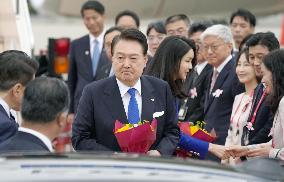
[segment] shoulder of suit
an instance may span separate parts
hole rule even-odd
[[[89,35],[88,34],[86,35],[73,40],[71,43],[71,44],[75,44],[80,43],[86,41],[90,40],[89,39]]]
[[[13,121],[12,123],[11,119],[7,116],[8,115],[2,112],[0,112],[0,121],[1,125],[0,128],[3,128],[5,125],[5,128],[13,126]]]
[[[111,77],[110,77],[102,79],[95,81],[92,82],[85,86],[86,89],[101,89],[110,84],[111,84],[111,82],[115,83],[115,77],[113,76]]]
[[[143,79],[147,80],[152,83],[154,84],[167,85],[167,82],[163,80],[152,76],[146,75],[142,75],[141,77],[142,81]]]

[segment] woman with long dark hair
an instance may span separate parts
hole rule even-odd
[[[151,65],[148,70],[147,74],[161,79],[168,82],[170,86],[172,93],[176,99],[175,103],[176,107],[176,111],[178,111],[179,100],[188,96],[183,92],[183,85],[186,78],[188,74],[192,68],[192,64],[195,63],[196,48],[194,42],[194,41],[182,37],[176,36],[171,36],[166,38],[165,38],[158,48],[154,57]],[[203,159],[207,153],[209,151],[219,157],[222,157],[224,153],[224,147],[206,142],[193,138],[181,133],[180,138],[180,142],[179,144],[180,148],[185,149],[188,151],[193,151],[199,153],[201,159]],[[178,118],[178,112],[177,115]]]

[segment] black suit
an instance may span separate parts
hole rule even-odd
[[[5,141],[9,138],[13,136],[14,136],[18,129],[18,125],[14,120],[10,118],[5,110],[1,104],[0,107],[0,143],[1,143]]]
[[[254,144],[265,143],[271,140],[271,137],[268,136],[273,123],[273,115],[270,109],[267,105],[265,101],[266,97],[260,105],[259,109],[257,112],[255,121],[253,125],[254,130],[252,131],[248,131],[246,126],[245,125],[243,134],[242,138],[242,142],[244,146],[245,145],[244,138],[248,133],[248,145]],[[253,103],[249,118],[248,117],[248,122],[250,122],[252,118],[254,112],[260,100],[263,93],[263,84],[259,84],[256,88],[254,92]]]
[[[111,64],[107,57],[107,56],[104,50],[102,50],[99,61],[97,69],[95,76],[93,76],[92,64],[92,60],[90,50],[90,41],[89,34],[83,37],[75,40],[71,43],[69,54],[70,63],[69,67],[68,80],[68,84],[70,91],[71,101],[70,108],[69,112],[72,113],[76,112],[77,107],[84,87],[89,83],[93,81],[102,79],[108,77],[111,66]]]
[[[199,75],[195,75],[198,73],[193,72],[190,75],[188,81],[188,88],[186,88],[186,90],[189,96],[186,100],[186,104],[187,110],[184,121],[196,122],[197,121],[204,121],[204,106],[205,100],[208,84],[210,81],[210,74],[212,71],[212,66],[208,64],[207,64]],[[196,89],[197,95],[198,96],[194,96],[190,91],[195,88]],[[184,102],[184,100],[181,105],[183,108]]]
[[[210,94],[211,77],[212,79],[213,70],[212,70],[209,83],[205,101],[205,123],[206,121],[205,129],[210,132],[214,127],[215,133],[216,131],[217,138],[214,143],[224,145],[227,136],[230,123],[230,118],[233,104],[235,96],[243,92],[244,92],[244,87],[240,84],[235,71],[236,70],[235,63],[233,57],[224,67],[220,73],[213,88]],[[214,98],[213,93],[218,89],[222,90],[223,92],[219,97],[215,96]]]
[[[17,131],[15,135],[16,136],[14,136],[0,145],[0,151],[1,153],[10,152],[49,152],[49,150],[47,146],[37,137],[31,134],[25,132],[19,131]]]
[[[109,78],[92,83],[85,87],[82,97],[79,104],[78,109],[72,129],[72,141],[73,147],[77,150],[110,151],[121,151],[114,134],[113,133],[115,120],[119,120],[124,123],[128,123],[122,100],[117,82],[114,76]],[[151,146],[151,150],[158,150],[163,155],[170,155],[174,152],[179,140],[179,130],[177,123],[174,101],[171,91],[167,83],[154,77],[146,76],[142,76],[141,79],[142,105],[142,109],[141,120],[145,120],[152,121],[153,113],[164,111],[164,115],[156,119],[158,122],[156,142]]]

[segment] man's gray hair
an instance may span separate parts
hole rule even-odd
[[[216,36],[221,39],[225,42],[228,43],[232,43],[233,46],[234,44],[233,36],[230,29],[226,26],[221,24],[216,24],[218,25],[214,25],[208,28],[201,34],[201,39],[203,43],[205,37],[210,36]]]
[[[28,83],[25,89],[23,99],[21,111],[22,117],[25,121],[36,123],[47,123],[51,122],[56,119],[57,115],[61,113],[67,112],[69,105],[70,100],[68,88],[64,81],[54,78],[44,77],[40,77]]]

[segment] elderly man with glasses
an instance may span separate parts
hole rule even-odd
[[[201,38],[202,43],[205,57],[209,64],[213,66],[212,72],[210,75],[208,87],[206,95],[205,102],[204,110],[206,126],[205,127],[208,131],[216,134],[217,138],[214,143],[224,146],[227,135],[230,123],[230,117],[235,96],[243,92],[244,90],[243,86],[240,84],[235,71],[235,61],[231,54],[233,47],[233,38],[232,34],[230,30],[227,26],[221,25],[215,25],[208,28],[202,33]],[[212,156],[208,156],[208,159],[215,160],[219,160]]]

